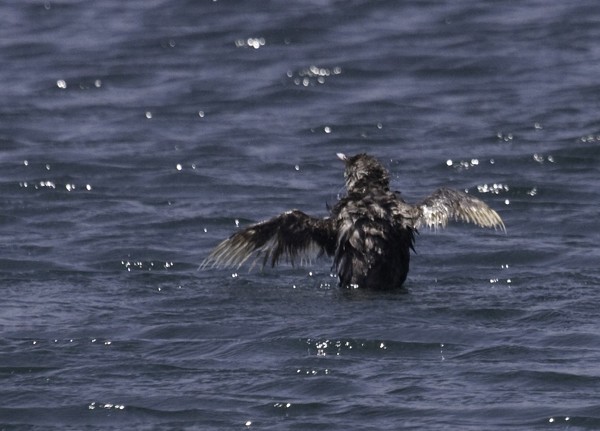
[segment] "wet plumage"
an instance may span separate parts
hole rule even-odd
[[[474,223],[478,226],[505,230],[504,223],[497,213],[480,200],[465,193],[447,188],[440,188],[416,205],[407,204],[399,195],[389,190],[389,173],[374,157],[364,154],[348,157],[338,153],[339,158],[346,164],[344,173],[347,195],[338,201],[327,218],[316,218],[297,210],[288,211],[269,220],[253,225],[235,233],[216,247],[201,266],[238,267],[248,262],[251,268],[256,264],[274,266],[282,260],[293,263],[321,255],[333,257],[333,266],[339,278],[340,286],[379,289],[388,289],[400,287],[407,277],[410,259],[410,249],[414,250],[415,234],[420,226],[435,228],[444,227],[452,220]]]

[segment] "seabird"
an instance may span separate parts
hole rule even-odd
[[[363,153],[350,157],[338,152],[337,157],[345,163],[344,177],[347,194],[335,204],[327,218],[312,217],[297,209],[291,210],[270,219],[242,229],[217,245],[200,267],[239,267],[251,259],[251,268],[258,262],[274,266],[282,260],[292,263],[322,255],[333,257],[333,267],[339,278],[339,285],[344,288],[389,289],[399,288],[405,282],[409,270],[410,250],[414,251],[415,235],[421,226],[437,229],[446,226],[452,220],[473,223],[481,227],[506,230],[500,215],[481,200],[460,191],[441,187],[417,204],[410,205],[389,188],[390,176],[386,168],[374,157]]]

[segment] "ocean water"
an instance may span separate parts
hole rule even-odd
[[[0,3],[0,430],[94,430],[98,429],[217,430],[591,430],[600,428],[600,224],[599,219],[600,185],[600,9],[595,1],[355,1],[115,0],[27,0]],[[260,271],[197,270],[213,246],[239,228],[294,208],[322,217],[343,191],[342,165],[334,154],[366,152],[379,156],[393,176],[393,187],[414,203],[442,185],[470,191],[500,212],[508,233],[455,224],[444,230],[420,232],[406,288],[394,293],[340,291],[327,260]]]

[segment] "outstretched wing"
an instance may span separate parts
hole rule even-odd
[[[482,201],[465,193],[451,189],[445,188],[440,188],[426,198],[420,203],[416,205],[417,214],[415,224],[415,229],[423,225],[431,228],[446,227],[448,222],[452,220],[473,223],[481,227],[499,229],[506,231],[504,223],[498,213],[492,209]]]
[[[292,210],[284,213],[271,219],[251,226],[234,234],[229,238],[221,242],[201,265],[201,268],[209,267],[239,267],[247,261],[250,257],[254,256],[251,269],[261,257],[263,268],[269,261],[272,267],[283,258],[293,264],[298,260],[308,259],[324,254],[333,255],[336,241],[334,225],[330,218],[321,219],[313,218],[298,210]]]

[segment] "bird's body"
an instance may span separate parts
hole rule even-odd
[[[333,264],[342,287],[381,289],[399,288],[404,282],[409,271],[410,251],[414,247],[415,233],[420,226],[443,227],[452,219],[471,222],[484,227],[504,228],[504,224],[497,213],[480,200],[461,192],[445,188],[441,188],[417,205],[409,205],[396,193],[389,190],[389,173],[374,157],[364,154],[349,157],[337,154],[346,164],[345,177],[347,195],[338,201],[327,218],[311,217],[298,210],[289,211],[264,222],[259,223],[237,232],[219,244],[201,266],[241,266],[252,256],[263,259],[263,266],[269,263],[273,266],[283,258],[293,263],[303,256],[326,255],[333,257]]]
[[[409,269],[410,251],[414,243],[414,229],[409,218],[402,215],[403,209],[406,216],[410,217],[403,201],[390,191],[378,189],[363,193],[352,193],[340,200],[334,208],[331,217],[335,222],[335,229],[337,233],[334,263],[342,286],[387,288],[400,286],[405,280]]]

